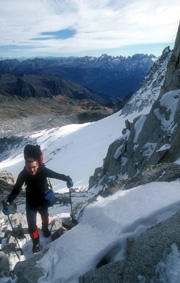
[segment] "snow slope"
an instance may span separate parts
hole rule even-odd
[[[121,132],[125,125],[125,119],[132,121],[136,116],[140,114],[135,112],[130,115],[126,116],[121,115],[121,111],[120,111],[112,115],[96,122],[83,124],[74,124],[48,130],[44,130],[36,133],[28,137],[33,142],[40,144],[44,155],[44,160],[47,167],[58,172],[71,176],[74,182],[76,187],[87,188],[89,178],[94,172],[95,168],[102,166],[103,158],[105,157],[108,147],[113,141],[121,136]],[[16,178],[18,174],[24,167],[23,149],[24,145],[23,146],[19,148],[8,158],[0,163],[0,170],[6,170],[12,172]],[[54,188],[56,191],[65,188],[66,184],[64,182],[53,180]],[[142,113],[149,111],[149,108],[145,108]]]
[[[179,181],[169,182],[155,182],[144,185],[125,191],[120,191],[110,197],[106,198],[99,197],[98,201],[86,207],[78,225],[54,242],[52,242],[48,251],[43,258],[39,261],[38,265],[44,269],[44,275],[38,282],[52,283],[63,282],[73,283],[78,282],[78,277],[87,271],[95,267],[104,255],[111,251],[112,247],[116,247],[117,254],[112,257],[112,261],[122,258],[125,247],[126,238],[136,236],[140,233],[153,225],[162,221],[173,215],[179,209],[180,199]],[[180,271],[175,270],[179,273],[180,277]]]

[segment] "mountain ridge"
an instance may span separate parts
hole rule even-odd
[[[52,60],[48,60],[40,58],[28,59],[20,62],[17,60],[8,60],[0,61],[0,73],[9,72],[18,75],[27,74],[42,75],[49,75],[73,81],[87,88],[93,92],[99,94],[100,96],[108,101],[112,101],[117,102],[121,100],[130,93],[136,91],[142,80],[156,59],[155,55],[137,54],[127,57],[119,56],[114,57],[105,54],[99,57],[91,57],[87,56],[78,58],[63,58]],[[132,84],[128,84],[130,80]]]
[[[51,97],[59,95],[63,95],[70,98],[79,99],[90,99],[99,102],[104,103],[103,99],[98,95],[89,91],[89,90],[82,86],[74,82],[62,79],[58,77],[54,77],[49,75],[35,75],[31,74],[15,75],[11,73],[0,73],[0,93],[3,95],[9,95],[23,97]]]
[[[165,80],[165,75],[167,70],[167,66],[169,61],[172,54],[172,52],[169,47],[166,47],[163,51],[161,56],[154,63],[146,76],[142,82],[140,87],[130,98],[127,102],[122,109],[122,115],[126,115],[135,111],[140,112],[145,108],[147,107],[151,107],[152,105],[157,99],[160,93],[160,92]]]

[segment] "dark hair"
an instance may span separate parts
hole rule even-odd
[[[38,161],[38,162],[41,166],[43,162],[42,157],[42,153],[39,145],[35,145],[27,144],[24,149],[24,159],[27,161],[29,159],[33,161],[34,159],[34,161]]]

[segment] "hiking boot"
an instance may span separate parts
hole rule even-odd
[[[42,230],[44,237],[49,237],[51,234],[50,229],[49,231],[48,226],[44,226],[43,225]]]
[[[31,234],[33,246],[32,251],[34,253],[36,253],[40,251],[40,246],[39,239],[38,229],[33,233]],[[32,238],[35,236],[37,236],[38,234],[38,237],[36,238]]]
[[[40,246],[38,242],[37,244],[33,244],[32,252],[34,253],[38,253],[40,250]]]

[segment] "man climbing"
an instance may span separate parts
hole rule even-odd
[[[43,158],[42,153],[38,145],[26,145],[24,149],[25,166],[18,176],[16,183],[12,191],[8,197],[3,210],[4,214],[9,214],[9,206],[18,195],[24,183],[25,183],[26,187],[26,213],[29,233],[32,239],[33,243],[33,253],[40,251],[39,237],[39,233],[38,229],[36,225],[36,216],[38,211],[41,215],[42,223],[42,230],[45,237],[50,237],[50,232],[48,228],[49,218],[47,201],[46,201],[44,192],[48,189],[47,177],[57,179],[68,182],[67,183],[68,188],[72,187],[73,185],[72,179],[68,176],[61,174],[55,172],[47,168],[43,164]]]

